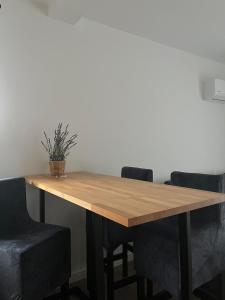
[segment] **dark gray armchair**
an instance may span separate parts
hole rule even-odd
[[[64,290],[68,283],[71,272],[70,233],[69,229],[57,226],[43,224],[34,221],[29,217],[26,206],[26,199],[25,180],[22,178],[16,179],[0,180],[0,279],[0,300],[41,300],[56,288],[61,286]]]
[[[172,217],[151,223],[147,226],[141,226],[137,228],[135,243],[135,265],[138,276],[147,277],[159,283],[161,287],[170,293],[176,299],[181,299],[180,288],[179,244],[178,223],[177,217]],[[191,236],[192,258],[192,281],[193,291],[197,288],[206,283],[225,271],[225,258],[224,254],[225,244],[225,221],[224,204],[213,206],[195,211],[191,213]],[[170,184],[180,186],[219,192],[224,192],[225,175],[211,175],[176,172],[172,172],[171,177]]]

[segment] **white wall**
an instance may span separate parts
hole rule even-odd
[[[1,160],[0,177],[18,176],[43,172],[47,172],[47,157],[40,145],[43,128],[50,132],[59,121],[69,122],[71,130],[79,133],[79,144],[67,162],[68,170],[76,170],[80,169],[119,175],[122,165],[130,165],[154,168],[155,180],[162,181],[168,178],[171,171],[176,170],[208,172],[225,171],[225,105],[219,103],[203,102],[201,95],[201,86],[205,78],[212,76],[225,79],[225,66],[184,52],[149,41],[142,38],[112,29],[83,18],[75,27],[45,16],[28,5],[17,0],[5,0],[0,15],[0,146]],[[84,223],[84,212],[75,206],[49,196],[47,200],[47,222],[71,226],[73,235],[73,268],[75,272],[83,270],[85,258],[84,249],[85,238]],[[28,188],[29,208],[32,215],[37,219],[37,192]]]

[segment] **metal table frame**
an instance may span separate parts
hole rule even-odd
[[[51,295],[43,300],[53,300],[62,299],[70,295],[76,295],[79,299],[84,300],[90,300],[90,298],[78,287],[77,286],[73,287],[67,286],[69,287],[65,287],[65,288],[63,291],[56,294]],[[43,190],[39,189],[39,218],[41,223],[45,223],[45,196],[46,192]]]
[[[87,231],[87,253],[88,251],[87,260],[87,275],[88,280],[87,284],[90,295],[90,298],[77,287],[69,287],[67,294],[69,295],[74,294],[80,298],[85,300],[89,299],[94,300],[105,300],[104,270],[103,251],[102,243],[103,239],[102,223],[103,217],[87,210],[88,222],[86,227]],[[181,277],[181,300],[191,300],[193,296],[192,285],[192,266],[191,243],[190,211],[179,215],[178,214],[179,224],[180,255]],[[40,208],[39,212],[40,214],[40,222],[45,223],[45,191],[40,189],[40,196],[39,200]],[[58,299],[63,294],[58,294],[50,297],[47,299]]]

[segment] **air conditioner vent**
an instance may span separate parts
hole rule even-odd
[[[205,85],[205,90],[204,95],[205,100],[212,100],[225,101],[225,80],[217,79],[214,78],[207,81]]]

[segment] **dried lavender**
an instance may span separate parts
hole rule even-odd
[[[69,132],[68,130],[69,124],[66,125],[65,129],[63,129],[63,123],[59,123],[57,129],[55,129],[54,134],[54,142],[52,143],[51,139],[48,137],[45,131],[44,132],[45,142],[41,141],[42,144],[44,148],[48,153],[49,155],[49,159],[52,161],[61,161],[65,160],[70,153],[70,149],[76,145],[76,140],[78,136],[76,133],[68,138]]]

